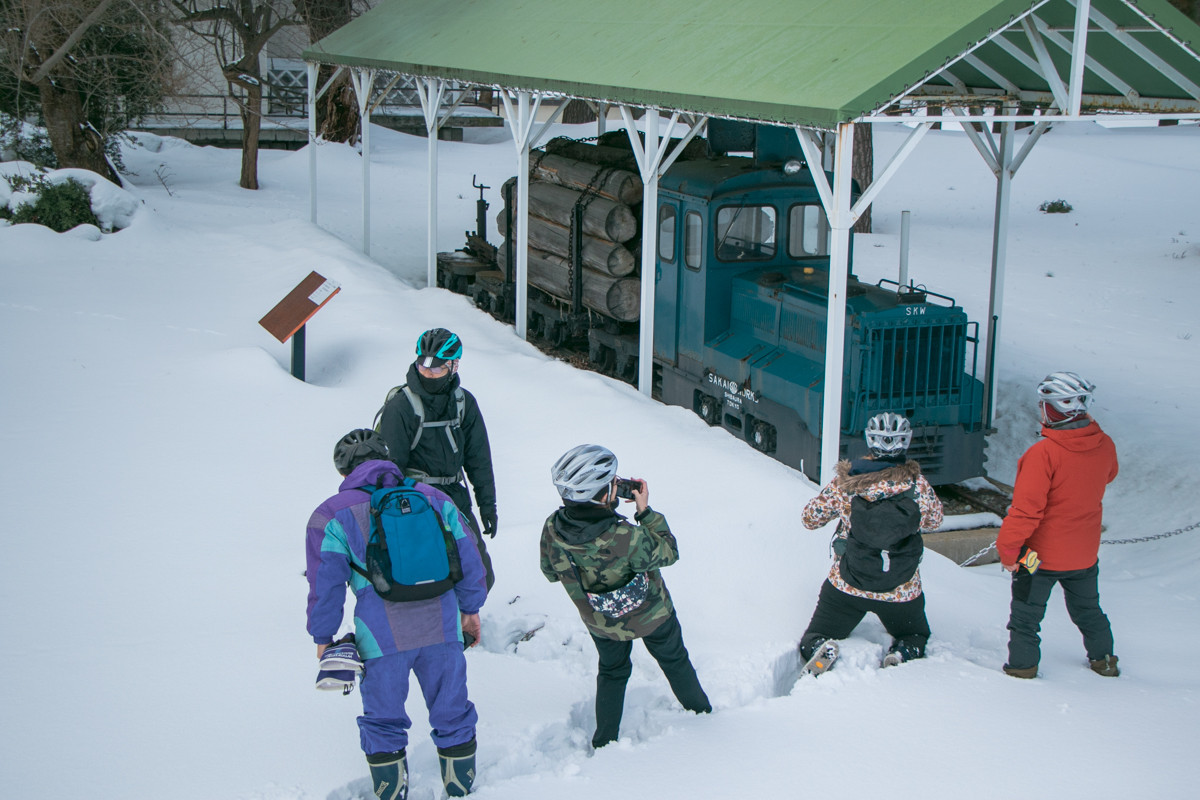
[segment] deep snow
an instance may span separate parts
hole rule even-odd
[[[0,228],[0,410],[6,541],[1,586],[0,795],[14,799],[59,797],[284,800],[370,796],[355,724],[359,698],[313,691],[314,649],[304,630],[303,528],[310,511],[338,486],[329,453],[340,434],[369,423],[387,388],[401,381],[419,332],[449,326],[464,339],[463,379],[485,411],[497,470],[500,534],[490,545],[498,580],[484,612],[484,644],[469,654],[471,694],[480,711],[478,797],[542,800],[627,793],[660,798],[835,795],[885,797],[1191,797],[1200,774],[1193,750],[1199,728],[1198,530],[1153,542],[1102,547],[1102,604],[1112,620],[1123,673],[1116,681],[1093,676],[1057,593],[1044,626],[1042,677],[1029,682],[1004,677],[1008,582],[997,566],[963,569],[930,552],[922,566],[934,636],[927,660],[878,671],[887,636],[872,618],[857,629],[834,672],[794,683],[793,651],[828,567],[828,531],[805,532],[798,513],[816,486],[681,409],[656,405],[630,387],[549,359],[459,296],[424,287],[426,141],[376,128],[372,134],[373,258],[360,254],[360,157],[348,146],[319,144],[320,228],[308,224],[307,153],[261,152],[259,192],[236,188],[239,154],[141,134],[124,155],[138,211],[125,231],[57,234],[33,225]],[[990,474],[1008,483],[1037,428],[1031,389],[1047,371],[1072,368],[1098,383],[1095,415],[1116,441],[1123,468],[1106,499],[1106,540],[1160,534],[1200,521],[1195,495],[1200,277],[1200,128],[1118,129],[1060,126],[1043,138],[1015,179]],[[590,754],[595,651],[561,587],[545,582],[536,565],[541,520],[557,505],[547,468],[562,451],[589,440],[612,447],[624,473],[644,478],[680,540],[681,562],[665,571],[692,656],[717,711],[706,718],[684,713],[639,645],[619,744]],[[856,240],[856,271],[865,278],[895,277],[901,209],[913,210],[911,277],[985,317],[994,180],[961,132],[932,132],[874,205],[876,233]],[[496,188],[515,170],[515,148],[500,132],[478,132],[470,143],[442,142],[439,249],[454,249],[475,220],[472,175]],[[308,327],[308,383],[289,377],[289,352],[256,321],[312,269],[343,286]],[[441,796],[435,755],[417,699],[410,757],[414,800]],[[904,132],[877,127],[877,165],[900,144]],[[1075,207],[1068,215],[1040,214],[1039,203],[1063,197]]]

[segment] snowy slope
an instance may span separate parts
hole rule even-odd
[[[805,532],[798,515],[815,486],[680,409],[657,405],[627,386],[550,360],[461,297],[424,286],[426,142],[377,128],[373,133],[373,259],[360,254],[360,158],[347,146],[320,144],[320,229],[308,224],[307,153],[261,152],[261,191],[236,188],[238,154],[143,135],[125,155],[140,208],[128,230],[100,237],[21,226],[0,228],[0,437],[5,526],[0,635],[10,646],[0,665],[0,796],[282,800],[370,796],[354,720],[359,700],[313,691],[314,649],[304,631],[303,526],[313,507],[337,488],[329,451],[341,433],[369,423],[387,388],[402,380],[418,333],[436,324],[453,328],[465,341],[462,375],[486,414],[497,470],[501,533],[491,545],[498,580],[484,612],[484,645],[469,654],[471,692],[480,712],[479,798],[538,800],[629,791],[651,798],[798,796],[825,791],[897,798],[1192,796],[1200,776],[1192,745],[1200,730],[1197,619],[1200,532],[1102,549],[1102,601],[1113,623],[1124,675],[1113,682],[1088,672],[1078,637],[1056,595],[1046,621],[1042,678],[1028,683],[1003,676],[1008,581],[996,566],[962,570],[931,552],[923,565],[933,637],[929,659],[884,672],[875,669],[888,637],[873,619],[856,630],[836,671],[795,683],[791,652],[810,615],[828,565],[828,532]],[[1009,266],[998,362],[1001,393],[988,467],[1006,482],[1037,428],[1030,390],[1048,370],[1075,369],[1098,383],[1095,415],[1116,440],[1123,471],[1108,493],[1106,539],[1151,536],[1200,521],[1192,484],[1200,471],[1199,452],[1186,441],[1196,427],[1200,296],[1200,127],[1167,129],[1057,128],[1040,141],[1014,182]],[[664,573],[676,599],[688,647],[717,712],[701,718],[679,711],[655,665],[638,646],[620,744],[589,754],[595,651],[561,588],[544,581],[536,564],[541,521],[557,505],[547,468],[562,451],[586,440],[606,444],[620,456],[622,473],[642,477],[680,539],[682,560]],[[866,279],[895,276],[900,210],[913,210],[912,277],[964,304],[974,320],[986,316],[993,180],[963,135],[932,132],[875,205],[876,233],[856,241],[857,272]],[[454,248],[474,222],[473,175],[495,188],[516,169],[512,141],[486,131],[472,143],[441,142],[440,249]],[[288,376],[289,354],[256,321],[312,269],[344,287],[308,327],[308,384]],[[414,800],[440,797],[436,758],[418,700],[410,756]],[[904,133],[878,129],[878,162],[899,145]],[[1070,215],[1041,215],[1036,206],[1061,197],[1076,208]]]

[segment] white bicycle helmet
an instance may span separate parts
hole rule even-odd
[[[558,459],[551,469],[552,481],[563,500],[575,502],[589,502],[610,485],[617,472],[617,457],[609,450],[599,445],[585,444],[573,448]]]
[[[873,455],[879,456],[899,455],[908,450],[912,436],[912,428],[907,418],[899,414],[887,412],[874,415],[869,421],[865,431],[865,439]]]
[[[1059,423],[1075,419],[1087,413],[1096,386],[1074,372],[1061,371],[1049,374],[1042,380],[1037,389],[1038,398],[1042,411],[1043,422],[1048,424],[1047,409],[1051,408],[1065,419],[1054,420]]]

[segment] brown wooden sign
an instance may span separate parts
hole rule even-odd
[[[260,325],[282,343],[286,343],[313,315],[341,289],[336,282],[327,279],[313,271],[259,321]]]

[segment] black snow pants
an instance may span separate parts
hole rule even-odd
[[[1020,669],[1037,667],[1040,660],[1040,626],[1046,612],[1049,596],[1056,583],[1062,586],[1066,607],[1071,620],[1081,632],[1088,659],[1097,660],[1113,654],[1113,637],[1109,621],[1099,605],[1098,563],[1086,569],[1063,571],[1041,569],[1031,574],[1020,565],[1013,575],[1011,590],[1012,596],[1010,618],[1007,628],[1010,632],[1008,667]]]
[[[800,643],[800,651],[803,661],[807,661],[823,641],[830,639],[838,640],[847,638],[868,612],[875,613],[894,640],[890,649],[899,651],[906,661],[924,656],[926,644],[931,633],[925,613],[925,598],[923,593],[912,600],[901,602],[891,602],[860,597],[843,592],[827,580],[822,585],[817,606]]]
[[[632,672],[632,640],[622,641],[598,637],[592,634],[599,656],[595,713],[597,726],[591,743],[595,749],[618,739],[627,682]],[[685,709],[698,713],[711,713],[710,701],[700,684],[683,641],[681,628],[675,612],[651,633],[643,637],[647,650],[656,660],[668,681],[675,696]]]
[[[485,543],[485,537],[473,511],[470,494],[466,486],[461,483],[435,485],[435,486],[449,496],[461,514],[471,526],[476,534],[475,538],[476,544],[485,568],[486,587],[490,591],[494,583],[494,573],[490,556]]]

